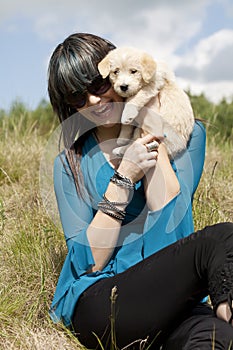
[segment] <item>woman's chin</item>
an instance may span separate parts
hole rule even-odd
[[[106,128],[110,128],[114,127],[118,124],[120,123],[114,122],[116,123],[112,122],[108,122],[104,124],[101,124],[102,127]]]
[[[123,109],[122,103],[118,104],[119,103],[109,102],[111,103],[107,103],[100,105],[91,108],[88,113],[90,118],[97,126],[101,125],[105,127],[111,127],[117,123],[120,123]]]

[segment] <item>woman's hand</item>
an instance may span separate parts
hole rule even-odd
[[[119,173],[120,173],[130,179],[134,183],[141,179],[149,169],[155,167],[158,155],[157,150],[151,151],[149,153],[146,144],[150,143],[155,140],[155,137],[149,134],[137,139],[127,147],[124,153],[122,160],[118,169]]]

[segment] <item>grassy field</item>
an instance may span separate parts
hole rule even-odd
[[[80,344],[69,332],[60,325],[53,325],[48,316],[48,310],[66,251],[63,235],[61,231],[48,216],[42,203],[39,184],[39,170],[42,156],[48,137],[52,134],[53,127],[44,134],[36,127],[34,123],[24,119],[23,113],[15,123],[6,118],[2,122],[0,132],[0,349],[51,350],[80,349]],[[208,141],[205,168],[194,202],[195,228],[200,228],[206,225],[222,221],[233,220],[232,203],[233,184],[232,177],[232,145],[229,141],[216,145],[213,139]]]

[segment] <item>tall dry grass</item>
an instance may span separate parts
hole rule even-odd
[[[7,118],[1,120],[0,139],[0,349],[5,350],[13,349],[34,350],[51,350],[80,349],[80,345],[76,338],[60,325],[54,325],[47,314],[60,270],[66,253],[66,249],[62,232],[47,215],[40,196],[39,183],[39,170],[41,158],[48,138],[54,129],[47,130],[45,135],[41,135],[40,131],[23,113],[16,123]],[[194,200],[194,208],[195,224],[196,228],[221,221],[232,220],[232,192],[233,188],[232,173],[232,145],[227,143],[220,145],[210,140],[208,147],[205,167],[202,179]]]
[[[12,125],[12,121],[6,118],[1,126],[0,133],[0,349],[31,349],[35,350],[60,349],[80,349],[79,343],[68,331],[61,326],[54,326],[48,316],[48,310],[55,287],[59,272],[66,253],[66,249],[63,239],[63,234],[53,223],[47,215],[41,200],[39,188],[39,169],[41,156],[48,137],[41,136],[38,129],[28,123],[27,116],[22,115],[18,123]]]
[[[225,221],[233,221],[233,200],[232,196],[233,190],[233,148],[232,141],[229,140],[221,144],[216,143],[214,139],[209,139],[207,143],[206,157],[203,174],[194,198],[193,208],[194,216],[194,221],[196,229],[212,224]]]

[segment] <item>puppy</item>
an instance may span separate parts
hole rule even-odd
[[[192,132],[194,124],[194,116],[190,101],[187,95],[176,83],[174,73],[162,62],[157,62],[147,53],[135,48],[127,47],[121,47],[110,51],[104,59],[99,63],[98,67],[99,71],[103,78],[109,77],[113,87],[116,92],[125,99],[125,105],[121,119],[122,125],[121,131],[118,142],[119,145],[125,143],[125,140],[132,138],[133,128],[132,124],[137,125],[143,130],[156,135],[156,123],[153,129],[153,118],[162,118],[163,126],[163,130],[166,137],[163,142],[166,144],[169,156],[173,158],[179,153],[184,150]],[[149,107],[146,112],[143,108],[147,103]],[[138,137],[138,130],[134,133],[133,138]],[[144,113],[139,113],[142,109]]]

